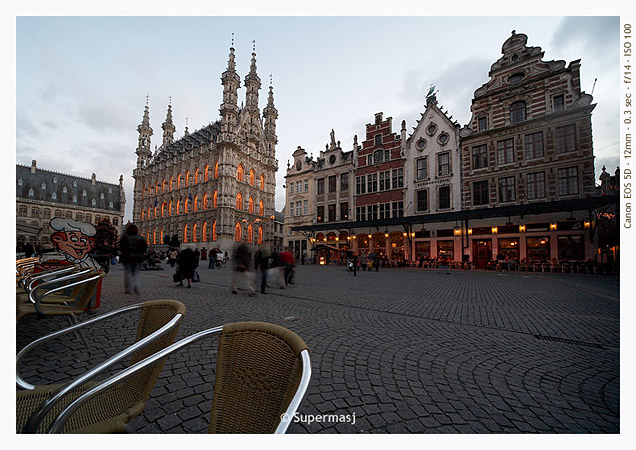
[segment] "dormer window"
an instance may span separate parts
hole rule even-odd
[[[75,180],[73,183],[73,187],[76,188],[77,187],[77,183]]]
[[[31,189],[33,188],[29,189],[28,194],[29,197],[34,197],[34,193],[35,194],[33,189]]]
[[[57,177],[54,177],[53,179],[53,183],[56,184],[57,184],[58,180]]]
[[[46,184],[44,183],[42,183],[41,188],[41,190],[46,190]]]
[[[103,198],[105,198],[103,193],[100,194],[100,199],[103,200],[105,199]]]
[[[72,199],[73,203],[77,203],[78,200],[76,195],[74,195]]]
[[[64,186],[62,190],[62,193],[67,193],[68,191],[66,186]]]
[[[20,177],[17,181],[18,186],[23,186],[23,181]]]
[[[335,155],[331,155],[329,159],[329,163],[333,165],[333,163],[334,165],[336,161],[336,157]]]
[[[87,191],[85,190],[82,191],[82,196],[85,197],[87,196]]]
[[[57,199],[57,195],[56,192],[53,192],[51,196],[52,200],[56,200]]]
[[[93,198],[91,201],[91,205],[94,206],[96,206],[96,200]]]

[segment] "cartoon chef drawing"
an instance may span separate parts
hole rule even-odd
[[[96,230],[94,226],[88,223],[76,221],[69,218],[55,217],[50,222],[50,226],[54,231],[50,238],[53,245],[57,248],[57,252],[47,253],[41,256],[41,263],[48,266],[61,266],[69,264],[76,264],[82,267],[93,268],[101,270],[101,267],[89,254],[95,243]]]

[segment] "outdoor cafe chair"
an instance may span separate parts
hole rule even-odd
[[[125,380],[111,382],[113,375],[101,381],[95,381],[104,371],[129,358],[129,367],[165,348],[174,342],[181,321],[186,309],[182,302],[172,300],[154,300],[125,307],[61,330],[33,341],[19,352],[16,359],[16,385],[23,390],[16,391],[16,433],[111,433],[123,431],[126,423],[143,412],[146,402],[163,367],[165,358],[158,358]],[[67,383],[35,386],[25,381],[19,372],[25,356],[36,347],[66,334],[131,311],[140,311],[135,343],[95,366],[82,375]]]
[[[303,340],[292,331],[275,324],[260,322],[238,322],[212,328],[191,335],[154,354],[86,393],[76,401],[80,404],[101,390],[134,376],[147,366],[193,343],[212,336],[219,336],[216,370],[213,391],[213,401],[208,429],[208,433],[240,433],[281,434],[285,433],[304,397],[311,377],[311,363],[307,346]],[[62,424],[66,418],[61,414],[58,419]],[[54,424],[55,429],[59,428],[58,424]]]
[[[46,270],[38,272],[32,272],[22,278],[16,287],[16,301],[28,302],[32,301],[29,296],[32,290],[39,284],[56,280],[60,283],[68,280],[83,273],[87,273],[91,270],[87,268],[82,269],[77,265],[71,265],[66,267]],[[55,286],[55,283],[50,283],[46,286]],[[47,300],[48,302],[51,298],[50,296]]]
[[[16,302],[16,321],[28,315],[36,314],[41,317],[48,316],[66,316],[70,324],[77,322],[77,316],[83,313],[87,308],[100,280],[105,274],[90,268],[89,272],[83,271],[38,284],[28,295],[30,302]],[[53,301],[47,304],[46,299],[51,298],[53,294],[57,294]],[[74,287],[69,294],[64,293]]]

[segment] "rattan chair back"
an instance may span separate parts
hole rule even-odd
[[[302,375],[302,364],[300,353],[308,347],[299,336],[287,329],[277,325],[259,322],[245,322],[225,325],[219,340],[216,373],[211,418],[208,431],[212,433],[274,433],[297,389]]]

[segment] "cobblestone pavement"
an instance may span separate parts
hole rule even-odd
[[[169,298],[183,301],[188,309],[178,337],[233,321],[256,320],[277,323],[297,332],[307,343],[311,351],[313,374],[307,396],[301,408],[302,415],[355,415],[355,423],[292,423],[288,433],[619,433],[619,278],[601,275],[470,271],[455,270],[450,275],[431,269],[382,269],[378,272],[359,272],[357,277],[339,267],[298,266],[296,282],[287,289],[270,288],[267,295],[248,296],[244,289],[234,296],[229,292],[231,269],[199,269],[202,280],[190,289],[176,287],[171,281],[172,269],[142,272],[142,296],[124,295],[121,265],[115,265],[104,280],[100,314],[141,300]],[[168,359],[143,414],[128,424],[132,433],[203,433],[207,431],[215,363],[214,340],[197,343]],[[90,351],[79,351],[79,342],[71,338],[44,346],[25,361],[25,379],[37,383],[58,381],[80,373],[86,368],[134,340],[134,317],[124,317],[93,331]],[[17,351],[33,339],[67,324],[62,317],[42,320],[30,316],[17,323]]]

